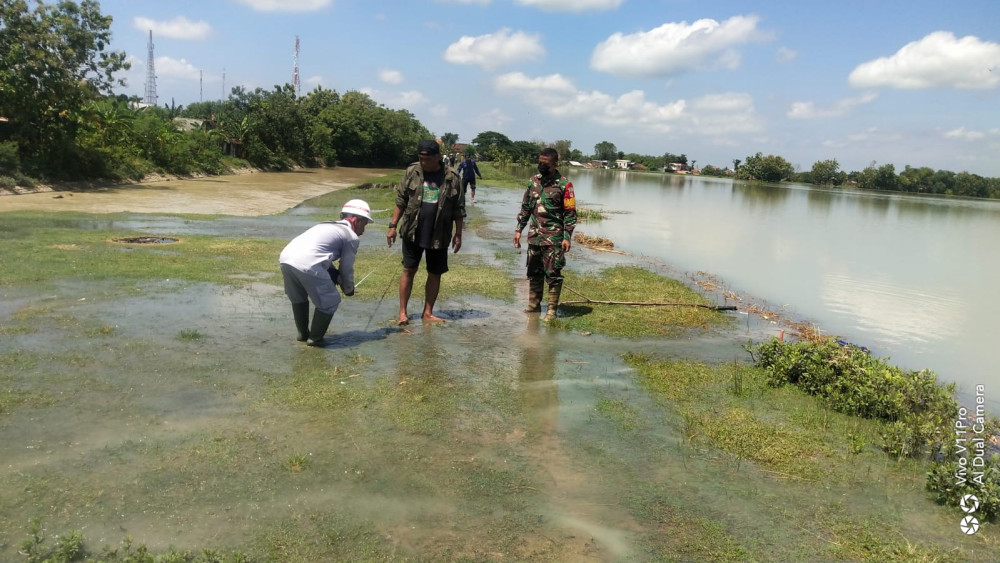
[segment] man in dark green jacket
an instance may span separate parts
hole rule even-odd
[[[425,286],[425,301],[422,317],[424,321],[439,322],[443,320],[432,313],[439,292],[441,276],[448,271],[447,261],[449,243],[455,253],[461,248],[465,209],[465,201],[459,177],[453,168],[443,165],[439,144],[433,140],[423,140],[418,145],[418,162],[410,165],[396,191],[395,209],[387,232],[387,242],[390,247],[399,235],[402,244],[403,266],[399,289],[399,324],[406,324],[408,320],[407,305],[412,291],[413,279],[422,257],[426,252],[427,266],[427,280]]]
[[[558,152],[551,148],[542,149],[538,162],[539,173],[532,177],[523,197],[513,241],[515,248],[520,248],[521,231],[528,226],[527,276],[529,281],[529,305],[524,311],[528,313],[540,313],[542,293],[546,279],[548,283],[548,306],[545,321],[555,319],[563,281],[561,271],[565,264],[565,253],[570,250],[572,237],[577,221],[575,196],[572,183],[557,170]]]

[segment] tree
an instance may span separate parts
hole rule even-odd
[[[472,144],[476,146],[479,153],[484,153],[488,147],[493,147],[508,154],[510,154],[513,143],[507,136],[497,132],[491,131],[485,131],[480,133],[472,140]]]
[[[37,162],[35,168],[44,168],[51,172],[67,173],[76,166],[69,161],[80,156],[73,143],[84,116],[86,103],[100,98],[102,93],[109,94],[116,83],[124,85],[123,80],[115,80],[113,73],[130,68],[123,52],[104,51],[111,41],[111,17],[101,15],[97,1],[85,0],[79,3],[64,1],[54,6],[39,2],[32,11],[25,0],[4,0],[0,5],[0,107],[10,120],[5,135],[18,143],[22,154]]]
[[[607,161],[611,161],[616,159],[618,152],[618,150],[614,143],[603,141],[595,145],[594,149],[595,153],[595,158],[598,160]]]
[[[858,174],[856,179],[858,187],[863,189],[886,190],[893,190],[897,189],[898,183],[893,164],[886,164],[878,167],[874,161]]]
[[[733,159],[732,164],[733,162],[733,170],[734,172],[738,170],[742,161],[740,160],[742,159]]]
[[[455,133],[445,133],[441,136],[441,140],[443,145],[444,151],[450,153],[454,144],[458,141],[459,135]]]
[[[553,148],[559,153],[561,161],[577,160],[572,158],[571,152],[571,148],[572,142],[569,140],[558,140],[553,144]]]
[[[811,179],[812,183],[822,185],[833,185],[837,184],[839,166],[839,162],[835,159],[818,161],[813,164],[811,172]]]
[[[737,172],[736,177],[741,179],[756,180],[766,182],[778,182],[784,179],[790,178],[794,173],[794,169],[792,165],[782,157],[775,155],[769,155],[765,156],[759,152],[754,155],[746,157],[745,162]]]

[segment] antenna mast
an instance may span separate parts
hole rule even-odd
[[[146,69],[145,96],[144,103],[151,105],[157,105],[156,76],[154,66],[154,46],[152,38],[152,30],[149,30],[148,55]]]
[[[301,96],[301,91],[299,69],[299,48],[300,46],[298,34],[295,37],[294,66],[293,75],[293,84],[297,96]]]

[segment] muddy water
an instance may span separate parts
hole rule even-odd
[[[53,534],[78,529],[94,544],[117,544],[126,534],[156,550],[243,547],[270,554],[272,560],[428,559],[603,561],[714,557],[806,559],[829,548],[811,528],[817,508],[867,514],[894,523],[905,517],[908,538],[941,538],[947,525],[920,494],[894,488],[878,465],[861,462],[851,491],[778,480],[688,443],[677,415],[639,389],[620,355],[628,350],[666,358],[736,359],[746,338],[768,329],[747,317],[734,333],[709,333],[682,340],[621,340],[554,330],[518,312],[525,295],[520,256],[508,268],[518,282],[518,304],[452,295],[445,275],[437,313],[450,320],[443,325],[394,327],[395,294],[390,290],[385,301],[346,299],[334,318],[330,347],[312,350],[295,342],[288,304],[280,287],[256,283],[234,288],[158,280],[124,288],[64,281],[42,295],[27,288],[5,288],[0,299],[0,324],[33,328],[34,332],[13,331],[0,340],[0,381],[28,399],[0,415],[0,559],[12,559],[32,517],[41,517]],[[477,198],[490,221],[462,250],[493,258],[511,243],[485,233],[510,231],[506,196],[481,189]],[[578,250],[570,257],[574,267],[591,270],[628,259]],[[161,230],[161,217],[135,215],[136,231]],[[241,229],[248,225],[221,219],[191,228]],[[598,413],[599,404],[622,405],[621,421]],[[423,305],[416,287],[411,312]]]

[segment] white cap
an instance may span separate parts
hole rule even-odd
[[[370,207],[366,201],[359,199],[355,199],[347,202],[342,209],[341,213],[356,215],[364,218],[370,222],[374,221],[373,220],[370,214]]]

